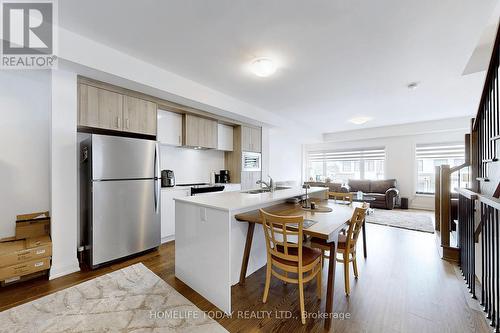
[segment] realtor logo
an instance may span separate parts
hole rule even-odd
[[[30,68],[43,69],[54,68],[56,60],[54,53],[54,29],[56,16],[54,1],[48,0],[31,0],[30,2],[10,0],[1,0],[2,31],[1,68],[24,69]]]

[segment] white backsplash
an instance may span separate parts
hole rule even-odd
[[[161,170],[169,169],[174,171],[176,184],[191,183],[208,183],[211,179],[211,173],[214,172],[219,173],[219,170],[224,169],[224,151],[208,150],[198,150],[162,145],[160,146],[161,164]]]

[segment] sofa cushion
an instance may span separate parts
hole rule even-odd
[[[348,182],[349,187],[351,192],[356,192],[361,191],[365,193],[371,192],[370,191],[370,180],[355,180],[349,179]]]
[[[371,181],[370,191],[373,193],[380,193],[385,194],[388,189],[396,187],[396,180],[394,179],[390,179],[388,180],[377,180]]]

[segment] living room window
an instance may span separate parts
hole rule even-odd
[[[441,165],[449,165],[452,167],[463,164],[465,160],[465,146],[461,143],[450,143],[444,144],[417,144],[416,149],[417,175],[416,194],[428,194],[433,195],[435,192],[435,167]],[[469,173],[467,168],[458,173],[459,172],[452,173],[451,186],[452,190],[469,181]]]
[[[384,179],[385,161],[385,147],[373,148],[349,150],[335,150],[313,151],[308,152],[306,164],[308,180],[317,181],[323,181],[329,178],[332,182],[347,183],[348,179],[369,179],[373,180],[380,179]]]

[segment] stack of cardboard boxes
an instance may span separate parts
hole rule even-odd
[[[17,216],[15,237],[5,239],[0,241],[0,285],[3,286],[47,274],[51,265],[52,245],[50,237],[50,219],[48,211]]]

